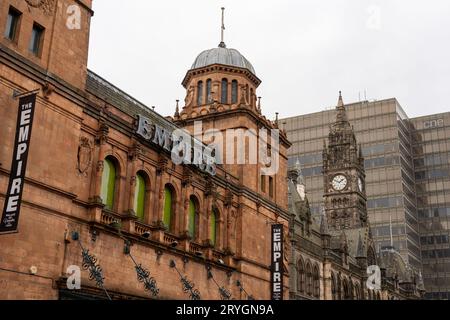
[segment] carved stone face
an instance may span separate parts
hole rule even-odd
[[[341,191],[345,189],[347,185],[347,178],[343,175],[338,175],[334,177],[332,181],[332,185],[333,189],[337,191]]]

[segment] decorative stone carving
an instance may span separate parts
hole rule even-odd
[[[97,164],[96,168],[97,172],[102,173],[104,168],[104,162],[103,160],[99,160],[97,163]]]
[[[42,88],[43,93],[44,97],[44,98],[48,99],[51,94],[52,94],[55,89],[55,88],[51,83],[47,82],[46,81]]]
[[[233,194],[231,190],[227,189],[225,193],[225,198],[224,203],[225,207],[228,207],[232,205],[233,198]]]
[[[185,108],[191,106],[194,100],[194,86],[191,85],[187,91],[187,94],[185,98]]]
[[[77,166],[78,172],[82,175],[87,176],[87,172],[90,167],[91,167],[92,163],[92,147],[91,143],[87,137],[81,137],[77,155]]]
[[[132,147],[129,148],[129,156],[130,160],[137,160],[138,158],[142,153],[142,148],[140,144],[136,142],[134,142]]]
[[[162,173],[166,171],[168,162],[167,156],[166,158],[164,155],[160,154],[159,157],[156,170],[157,175],[161,175]]]
[[[192,170],[190,169],[186,166],[183,167],[182,185],[184,188],[192,183]]]
[[[25,0],[29,7],[31,7],[40,9],[45,13],[43,14],[49,15],[53,14],[53,13],[55,6],[55,0]]]
[[[100,121],[99,128],[96,139],[96,143],[99,144],[106,144],[109,133],[109,128],[107,124],[103,121]]]

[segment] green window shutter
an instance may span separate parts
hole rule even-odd
[[[137,174],[136,177],[135,197],[134,198],[134,210],[137,216],[140,221],[144,220],[145,200],[145,193],[146,189],[145,182],[144,178],[139,174]]]
[[[171,190],[167,187],[165,187],[164,205],[163,220],[164,225],[168,228],[170,228],[171,223],[172,207],[172,194]]]
[[[215,246],[216,244],[216,231],[217,219],[216,212],[213,210],[211,214],[210,221],[210,238],[212,242],[212,245]]]
[[[189,230],[189,236],[193,239],[195,238],[196,226],[195,216],[196,212],[195,204],[193,200],[191,199],[190,198],[189,207],[189,227],[188,232]]]
[[[110,159],[106,158],[104,161],[104,166],[102,175],[101,194],[102,203],[104,204],[106,209],[113,210],[114,198],[115,188],[116,172],[114,164]]]

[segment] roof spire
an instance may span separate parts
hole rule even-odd
[[[343,107],[344,105],[342,96],[342,92],[340,90],[339,92],[338,107]]]
[[[337,118],[337,122],[348,122],[345,108],[342,96],[342,92],[340,90],[339,92],[339,96],[337,108],[338,113]]]
[[[224,12],[225,8],[223,7],[221,8],[222,12],[222,17],[221,34],[221,43],[220,41],[219,47],[223,48],[227,48],[226,47],[224,40],[224,32],[225,28],[224,19]]]

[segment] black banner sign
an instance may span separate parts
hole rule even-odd
[[[10,233],[17,232],[24,181],[30,144],[33,120],[37,93],[19,98],[19,107],[17,119],[16,132],[10,176],[1,222],[0,220],[0,233]]]
[[[283,300],[283,224],[276,224],[272,226],[272,249],[271,272],[271,300]]]

